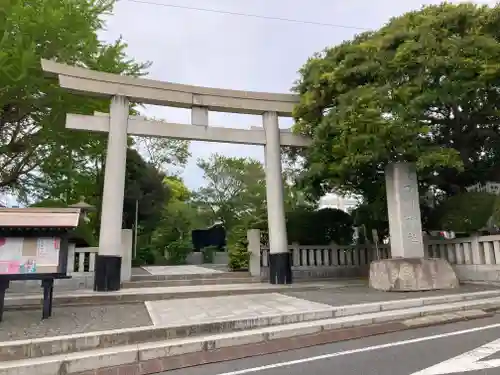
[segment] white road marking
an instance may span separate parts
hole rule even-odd
[[[500,367],[500,359],[481,361],[485,358],[499,351],[500,351],[500,339],[499,339],[465,353],[453,358],[412,374],[410,375],[439,375],[459,373],[472,371],[476,371]]]
[[[493,325],[472,328],[460,331],[446,333],[423,337],[384,344],[361,348],[340,352],[326,354],[318,356],[283,362],[235,371],[216,374],[219,375],[241,375],[259,372],[278,368],[290,366],[312,362],[325,359],[360,353],[372,351],[394,347],[417,343],[443,338],[472,333],[495,328],[500,328],[500,323],[492,324]]]

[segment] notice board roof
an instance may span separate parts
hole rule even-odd
[[[0,228],[75,228],[78,226],[80,217],[80,208],[0,208]]]

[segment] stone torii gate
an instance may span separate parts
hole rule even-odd
[[[269,261],[270,282],[274,284],[288,284],[292,282],[292,276],[286,230],[281,163],[281,146],[306,147],[310,144],[310,139],[279,129],[278,116],[291,117],[293,109],[299,99],[296,95],[232,90],[184,85],[106,73],[62,64],[42,59],[42,68],[46,73],[58,76],[60,87],[85,95],[109,97],[111,101],[109,114],[96,114],[92,116],[72,114],[67,114],[66,127],[70,129],[103,132],[108,133],[99,246],[99,253],[96,258],[94,290],[107,291],[120,289],[122,211],[123,207],[127,142],[127,135],[150,136],[202,141],[262,145],[265,151],[266,196],[268,217],[270,254]],[[416,173],[412,166],[404,163],[390,164],[386,173],[392,256],[399,259],[413,258],[422,259],[424,255]],[[129,117],[129,101],[150,104],[191,109],[191,124],[166,123],[138,117]],[[235,129],[209,126],[209,111],[214,111],[262,115],[262,127],[252,127],[248,129]],[[389,273],[384,262],[373,268],[373,286],[384,282]],[[393,263],[400,266],[402,262]]]

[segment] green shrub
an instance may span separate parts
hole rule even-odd
[[[351,216],[345,212],[338,209],[324,208],[318,210],[302,209],[286,213],[288,242],[291,243],[296,242],[305,245],[327,245],[333,242],[342,245],[348,245],[352,243],[353,233],[353,220]]]
[[[489,223],[497,227],[500,227],[500,196],[496,196],[493,208],[492,217],[491,216],[492,221],[493,222]]]
[[[166,246],[165,257],[169,265],[179,265],[186,264],[186,260],[188,256],[192,251],[192,246],[190,241],[186,239],[180,239],[170,243]]]
[[[244,271],[248,270],[249,266],[249,257],[247,236],[247,232],[248,226],[244,225],[236,227],[231,231],[228,241],[229,255],[229,261],[228,266],[230,270],[235,271]]]
[[[212,264],[214,261],[214,254],[217,252],[218,248],[214,246],[209,246],[202,249],[203,263],[208,264]]]
[[[78,227],[76,227],[71,237],[76,238],[83,240],[87,243],[89,247],[94,247],[98,246],[98,241],[89,223],[84,222],[80,222]]]
[[[495,206],[497,199],[495,195],[483,192],[465,192],[448,198],[441,203],[431,212],[430,223],[434,228],[429,228],[433,230],[449,230],[457,232],[473,233],[487,226],[489,218],[493,215],[495,218]]]
[[[146,265],[151,265],[155,264],[155,256],[154,249],[149,246],[145,246],[137,249],[137,253],[135,258],[132,260],[132,264],[134,267],[138,267]]]
[[[144,266],[146,264],[143,264],[139,258],[135,258],[133,259],[132,260],[132,267],[134,267],[135,268]]]
[[[249,253],[246,247],[240,246],[236,246],[229,250],[229,262],[228,266],[231,271],[247,271],[249,268]]]
[[[305,245],[327,245],[333,242],[342,245],[351,245],[354,231],[353,226],[353,220],[351,216],[342,210],[326,208],[319,210],[313,210],[310,208],[300,208],[286,213],[287,240],[289,244],[296,242]],[[267,245],[268,243],[268,224],[266,218],[256,218],[247,223],[246,229],[257,229],[261,230],[261,243]]]

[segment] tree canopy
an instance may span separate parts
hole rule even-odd
[[[219,220],[229,229],[249,220],[265,220],[267,216],[266,197],[266,185],[265,172],[261,161],[249,158],[229,157],[213,153],[210,158],[199,160],[197,165],[203,170],[205,184],[194,193],[193,200],[198,203],[200,210],[211,213],[214,221]],[[289,175],[293,172],[287,169],[283,174],[285,206],[287,210],[306,206],[300,190],[290,182]]]
[[[103,26],[103,16],[111,12],[114,1],[110,0],[42,0],[13,0],[4,2],[0,20],[0,67],[0,189],[22,194],[28,190],[39,193],[38,189],[47,190],[57,182],[59,186],[71,184],[70,171],[80,166],[83,170],[104,152],[105,136],[65,130],[65,114],[69,112],[91,114],[96,111],[106,112],[110,106],[107,100],[95,99],[74,95],[59,88],[55,78],[49,79],[43,75],[40,65],[40,58],[53,59],[59,62],[88,67],[97,70],[133,76],[143,75],[149,63],[137,63],[125,55],[126,46],[120,39],[109,45],[98,40],[98,32]]]
[[[469,233],[473,233],[486,228],[490,229],[495,225],[499,225],[496,221],[496,209],[498,198],[496,195],[484,192],[464,192],[448,198],[438,204],[431,212],[428,225],[430,229],[449,230],[457,232]]]
[[[500,125],[498,81],[500,77],[500,7],[481,6],[469,3],[456,5],[445,3],[396,17],[379,30],[358,35],[354,39],[323,51],[310,58],[300,71],[300,77],[295,88],[301,99],[294,113],[296,124],[293,131],[313,137],[313,146],[304,151],[307,183],[317,195],[335,189],[364,195],[370,201],[381,195],[384,167],[390,162],[400,161],[413,162],[418,166],[422,189],[432,185],[451,195],[480,180],[495,176],[499,176]]]
[[[333,242],[343,245],[348,245],[352,243],[353,233],[353,221],[350,215],[343,211],[336,209],[325,208],[319,210],[301,209],[292,211],[287,213],[287,234],[289,243],[297,242],[303,245],[328,245]]]
[[[126,174],[124,198],[123,221],[124,228],[132,228],[135,221],[136,202],[138,202],[138,221],[144,231],[152,232],[156,226],[157,222],[161,217],[163,207],[169,199],[170,193],[168,186],[164,184],[164,175],[160,172],[152,165],[147,163],[135,149],[127,149],[127,155]]]
[[[47,205],[50,201],[61,206],[76,202],[81,196],[97,208],[97,212],[91,213],[89,226],[95,234],[99,233],[99,226],[107,136],[103,134],[65,129],[66,113],[92,114],[96,111],[109,112],[109,100],[73,94],[59,87],[57,79],[48,77],[41,71],[40,58],[51,59],[59,62],[122,75],[143,76],[150,64],[137,62],[126,55],[126,44],[120,39],[110,43],[101,42],[97,35],[104,27],[105,16],[111,14],[115,0],[33,0],[11,0],[3,3],[0,15],[0,89],[0,189],[16,195],[22,203]],[[164,207],[169,198],[169,186],[163,183],[164,176],[173,172],[172,168],[183,167],[189,157],[188,142],[161,138],[130,137],[127,158],[123,226],[130,229],[135,221],[136,201],[139,201],[138,219],[140,243],[149,243],[157,220],[162,216]],[[131,114],[137,113],[133,103],[130,108]]]
[[[194,199],[201,208],[208,208],[212,214],[214,220],[220,220],[228,230],[246,215],[251,214],[259,216],[265,208],[265,176],[262,164],[258,161],[246,158],[234,158],[216,154],[205,160],[198,160],[198,167],[203,171],[205,183],[195,194]]]

